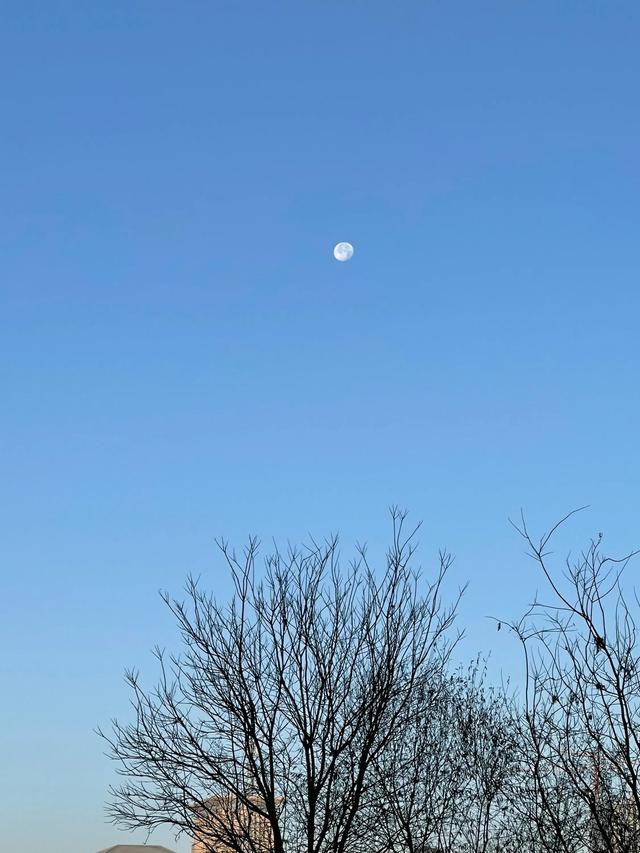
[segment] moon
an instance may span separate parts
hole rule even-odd
[[[333,254],[335,259],[341,262],[345,262],[351,259],[354,253],[354,247],[348,242],[340,242],[334,247]]]

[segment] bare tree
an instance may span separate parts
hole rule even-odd
[[[183,654],[167,658],[157,650],[161,679],[152,691],[144,689],[137,671],[126,674],[133,696],[134,721],[123,724],[114,720],[112,734],[103,736],[125,782],[113,790],[109,812],[114,822],[128,828],[153,828],[164,824],[198,839],[203,851],[228,850],[244,853],[346,853],[370,852],[376,831],[367,817],[379,797],[374,770],[415,709],[416,692],[440,677],[457,637],[451,630],[460,593],[450,606],[442,604],[442,586],[451,558],[442,552],[435,577],[421,590],[418,573],[412,569],[415,529],[407,534],[404,514],[393,510],[393,538],[381,577],[376,576],[362,547],[346,572],[340,570],[336,539],[268,556],[263,580],[256,577],[258,543],[252,539],[240,558],[224,542],[219,543],[236,589],[230,605],[221,605],[193,579],[188,581],[186,602],[162,596],[177,620],[185,647]]]
[[[522,644],[526,671],[523,746],[530,781],[527,796],[520,799],[527,806],[531,823],[536,826],[538,842],[548,853],[578,853],[584,849],[598,853],[626,853],[638,850],[640,836],[640,663],[635,616],[638,601],[634,594],[631,605],[622,587],[622,574],[632,555],[615,559],[603,553],[601,533],[574,561],[567,559],[561,571],[553,567],[549,543],[559,524],[537,541],[533,539],[523,518],[518,528],[542,574],[545,585],[544,598],[537,598],[523,618],[511,626]]]
[[[498,846],[508,821],[506,813],[509,807],[508,789],[519,769],[514,740],[516,730],[512,716],[512,705],[505,692],[488,687],[486,683],[486,670],[477,659],[468,668],[427,681],[416,690],[411,698],[411,717],[384,753],[378,766],[378,783],[382,808],[379,823],[384,832],[383,849],[422,853],[431,850],[482,853]]]

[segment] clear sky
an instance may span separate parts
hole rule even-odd
[[[221,534],[240,544],[250,532],[280,541],[340,530],[347,555],[354,540],[368,539],[376,554],[387,538],[386,507],[396,501],[423,520],[424,568],[442,545],[457,554],[451,583],[471,582],[462,613],[471,652],[481,647],[508,671],[515,659],[512,643],[484,617],[518,615],[537,581],[507,520],[524,507],[537,531],[577,505],[591,504],[564,537],[574,548],[599,529],[616,552],[638,544],[639,429],[640,7],[637,2],[310,0],[109,0],[105,2],[9,0],[3,3],[0,37],[1,557],[0,847],[28,853],[89,853],[127,837],[104,823],[103,802],[113,772],[92,729],[128,712],[123,667],[155,673],[149,650],[156,642],[177,649],[177,638],[156,594],[163,587],[178,593],[189,570],[225,596],[229,587],[212,539]],[[354,259],[339,265],[330,254],[339,239],[354,243]]]

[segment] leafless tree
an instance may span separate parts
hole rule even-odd
[[[484,668],[477,659],[470,667],[426,682],[411,697],[411,718],[380,759],[378,782],[382,806],[379,824],[384,831],[382,849],[421,853],[431,850],[482,853],[498,846],[508,824],[508,790],[518,769],[514,740],[516,730],[512,716],[512,704],[504,691],[492,689],[486,685]]]
[[[533,539],[523,518],[517,527],[542,574],[545,590],[521,620],[511,625],[522,645],[526,672],[526,688],[522,745],[530,783],[520,800],[537,832],[538,845],[550,853],[577,853],[586,849],[595,853],[626,853],[639,850],[640,833],[640,662],[636,624],[637,596],[629,597],[622,588],[622,575],[632,555],[614,559],[603,552],[602,535],[595,537],[577,559],[568,558],[560,571],[554,566],[549,544],[559,524],[537,541]]]
[[[393,538],[382,573],[377,576],[361,547],[347,570],[340,570],[337,539],[268,555],[262,579],[257,573],[258,543],[252,539],[240,558],[223,541],[219,544],[232,576],[236,591],[229,605],[222,605],[195,580],[188,580],[185,602],[162,596],[179,624],[185,651],[169,658],[157,650],[161,678],[155,689],[145,689],[137,671],[126,674],[132,694],[133,722],[114,722],[110,734],[100,731],[125,781],[111,792],[110,815],[121,827],[153,829],[161,824],[199,839],[202,851],[227,850],[252,853],[370,853],[379,834],[367,816],[379,798],[375,769],[412,717],[428,684],[439,681],[457,636],[452,628],[460,592],[449,605],[442,602],[443,582],[452,559],[442,552],[434,578],[427,584],[412,567],[415,529],[407,533],[404,513],[392,511]]]

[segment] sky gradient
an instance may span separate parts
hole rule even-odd
[[[252,533],[281,543],[340,530],[347,558],[358,539],[380,555],[388,536],[387,506],[397,502],[423,521],[421,558],[427,573],[440,546],[456,554],[451,586],[471,581],[460,615],[469,635],[464,653],[493,649],[493,662],[508,673],[518,671],[515,648],[485,617],[518,615],[538,582],[508,519],[524,508],[537,531],[578,505],[591,504],[561,535],[559,555],[601,529],[616,554],[638,545],[640,393],[639,370],[640,8],[636,2],[387,2],[349,0],[248,2],[11,0],[2,4],[0,75],[2,181],[0,197],[1,564],[0,846],[28,853],[90,853],[128,837],[105,824],[103,803],[113,772],[92,729],[128,712],[122,670],[136,665],[153,681],[152,645],[178,649],[176,633],[156,594],[162,587],[178,594],[189,571],[225,597],[230,587],[213,539],[223,535],[239,545]],[[339,239],[354,243],[354,259],[341,265],[331,255]]]

